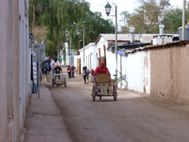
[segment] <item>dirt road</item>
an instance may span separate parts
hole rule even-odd
[[[161,103],[148,98],[147,96],[142,96],[133,92],[127,92],[125,91],[119,92],[118,101],[114,102],[112,97],[104,97],[102,101],[92,102],[91,95],[91,85],[85,85],[80,81],[72,79],[73,80],[69,80],[67,88],[61,87],[55,88],[51,88],[52,94],[56,102],[62,111],[63,116],[66,127],[73,142],[189,142],[189,121],[188,106],[177,106],[177,105]]]

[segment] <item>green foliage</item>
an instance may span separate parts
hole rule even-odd
[[[166,32],[171,33],[176,33],[178,28],[178,27],[182,25],[182,10],[180,9],[174,9],[167,11],[167,12],[164,19],[165,29]]]
[[[124,24],[125,25],[121,27],[121,33],[128,33],[129,31],[129,27],[128,29],[129,23],[128,22],[131,16],[128,11],[123,11],[123,13],[122,11],[120,15],[122,18],[122,20]]]
[[[82,33],[85,29],[85,38],[86,36],[85,42],[86,44],[90,42],[94,42],[99,34],[102,33],[110,32],[114,32],[114,30],[113,23],[109,21],[103,19],[100,13],[94,13],[90,11],[90,6],[88,2],[77,0],[34,0],[30,1],[30,26],[33,20],[33,14],[34,14],[32,10],[35,9],[35,24],[48,27],[47,28],[47,45],[48,49],[47,52],[52,53],[51,49],[55,51],[52,52],[56,52],[57,48],[61,46],[66,39],[67,34],[67,38],[71,39],[71,47],[78,50],[81,46],[79,46],[80,44],[80,40],[82,40]]]
[[[182,9],[176,8],[178,9],[171,9],[167,11],[164,18],[165,30],[167,33],[177,33],[179,27],[182,26]],[[186,13],[186,19],[189,19],[189,11],[187,8]]]
[[[55,51],[54,48],[54,43],[52,41],[48,40],[47,42],[47,46],[45,50],[47,51],[45,51],[47,56],[56,55],[57,55],[56,49]]]
[[[136,9],[135,9],[134,13],[130,14],[127,12],[123,13],[122,15],[127,21],[126,25],[122,29],[126,31],[128,31],[129,27],[135,27],[135,32],[138,33],[157,33],[158,31],[158,17],[162,15],[164,10],[169,6],[170,6],[169,0],[159,0],[161,1],[153,0],[140,0],[141,5]]]

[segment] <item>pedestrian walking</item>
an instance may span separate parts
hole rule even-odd
[[[68,77],[71,78],[71,66],[69,65],[68,64],[67,69]]]
[[[88,66],[84,66],[83,69],[83,74],[84,84],[90,83],[89,82],[89,76],[90,72],[88,68],[86,67]]]
[[[71,67],[71,77],[74,78],[75,72],[75,68],[73,64]]]

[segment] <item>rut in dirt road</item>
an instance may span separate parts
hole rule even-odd
[[[60,108],[62,112],[67,131],[69,132],[69,136],[72,138],[73,142],[148,142],[189,142],[189,118],[188,114],[183,111],[178,111],[177,106],[182,110],[182,106],[178,106],[166,104],[161,103],[153,100],[146,96],[141,95],[133,92],[125,91],[118,91],[118,100],[115,102],[112,97],[106,97],[102,98],[102,101],[93,102],[91,96],[92,85],[84,85],[82,81],[75,81],[75,78],[68,81],[68,88],[61,87],[55,88],[51,88],[50,90],[57,104]]]

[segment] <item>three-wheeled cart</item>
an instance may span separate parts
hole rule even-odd
[[[56,66],[52,72],[52,86],[53,88],[56,84],[56,86],[60,85],[64,85],[64,87],[67,87],[67,84],[65,75],[63,75],[62,70],[60,66],[57,66],[57,68]]]
[[[117,101],[117,89],[115,81],[111,80],[111,77],[109,75],[103,74],[97,74],[94,79],[93,83],[92,92],[92,99],[95,103],[96,99],[96,97],[100,97],[99,98],[101,101],[103,96],[104,97],[112,96],[114,101]]]
[[[56,86],[60,85],[64,85],[64,87],[68,87],[67,86],[66,78],[62,73],[58,74],[53,73],[52,76],[52,86],[53,88],[56,84]]]

